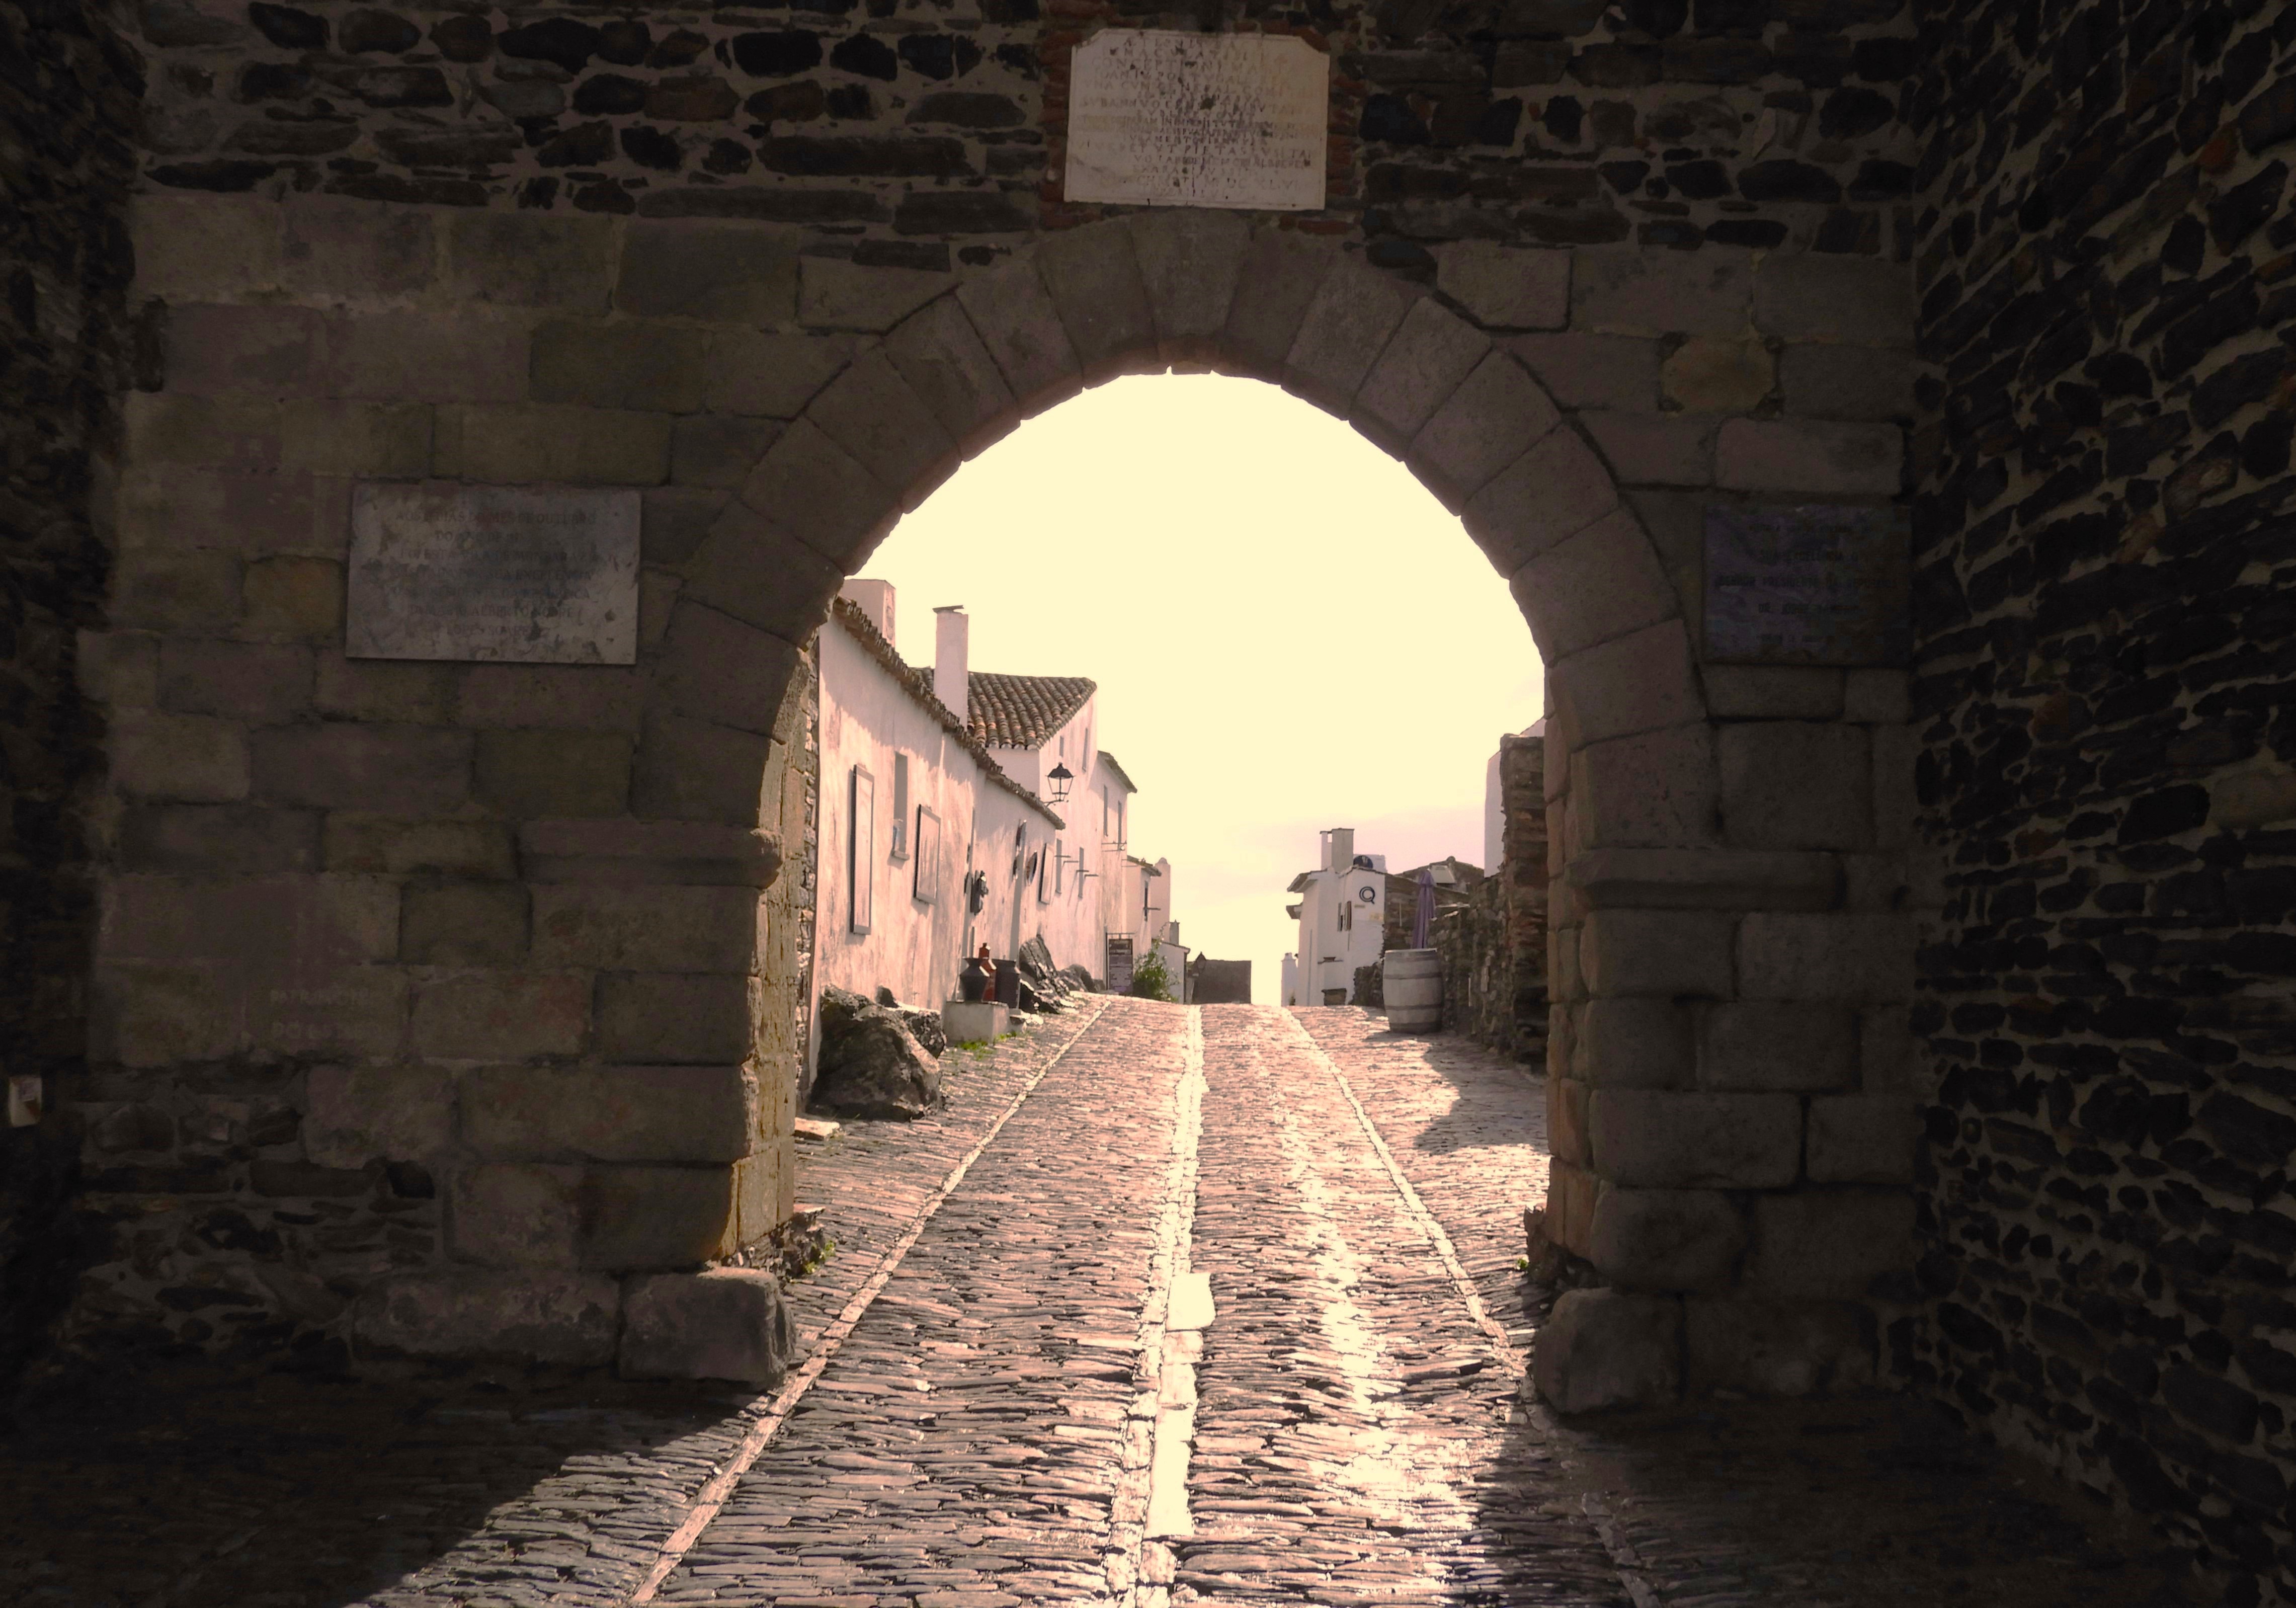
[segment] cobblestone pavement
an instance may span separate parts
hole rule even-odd
[[[1995,1602],[2104,1608],[2174,1602],[2151,1546],[1904,1399],[1736,1405],[1565,1424],[1515,1398],[1546,1293],[1516,1276],[1521,1211],[1545,1186],[1541,1080],[1456,1041],[1389,1034],[1376,1014],[1097,1000],[949,1070],[950,1103],[917,1124],[857,1124],[806,1153],[801,1200],[824,1208],[838,1254],[791,1292],[810,1360],[773,1397],[472,1369],[391,1383],[181,1374],[34,1417],[0,1448],[0,1604],[64,1608],[311,1608],[710,1603],[963,1608],[1095,1603],[1522,1604],[1723,1608]]]

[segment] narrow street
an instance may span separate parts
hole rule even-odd
[[[1544,1186],[1540,1080],[1458,1041],[1396,1036],[1366,1012],[1177,1005],[1094,997],[985,1056],[952,1060],[950,1103],[918,1124],[856,1124],[810,1156],[804,1198],[824,1208],[838,1254],[791,1292],[805,1362],[774,1395],[484,1379],[400,1391],[281,1381],[185,1399],[172,1429],[120,1416],[0,1441],[0,1487],[33,1494],[0,1518],[0,1601],[74,1608],[741,1604],[832,1608],[992,1608],[1091,1603],[1732,1604],[2167,1602],[2144,1543],[2053,1505],[2044,1485],[1899,1399],[1696,1411],[1566,1426],[1516,1398],[1537,1317],[1516,1270],[1521,1206]]]

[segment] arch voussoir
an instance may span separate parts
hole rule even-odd
[[[844,577],[844,570],[799,539],[789,528],[736,500],[724,508],[687,563],[682,597],[694,599],[792,643],[803,642],[824,615]]]
[[[1038,274],[1033,256],[1019,256],[982,276],[965,282],[954,292],[1024,415],[1042,411],[1082,390],[1081,364],[1058,308]]]
[[[882,349],[964,455],[972,456],[1011,431],[1018,421],[1019,405],[1003,372],[952,291],[910,316],[887,335]]]
[[[1583,529],[1566,537],[1529,561],[1511,578],[1512,590],[1545,654],[1557,660],[1680,614],[1679,600],[1651,541],[1633,511],[1622,505]]]
[[[1619,492],[1604,464],[1572,427],[1562,424],[1538,438],[1521,455],[1467,500],[1460,513],[1467,529],[1502,575],[1511,577],[1533,557],[1620,506]]]
[[[1561,415],[1542,385],[1510,354],[1491,350],[1432,414],[1413,439],[1405,460],[1423,483],[1451,511],[1458,513],[1474,496],[1555,428]]]
[[[1553,701],[1564,712],[1572,734],[1572,746],[1702,720],[1705,713],[1686,629],[1680,619],[1671,618],[1548,662],[1547,676]]]
[[[768,449],[739,490],[740,501],[769,518],[789,520],[805,544],[832,562],[844,564],[879,534],[888,509],[898,506],[898,496],[808,416],[801,416]]]
[[[1374,365],[1423,291],[1350,258],[1337,256],[1302,312],[1299,328],[1276,374],[1284,389],[1344,419]]]
[[[1355,398],[1349,418],[1357,430],[1397,456],[1403,456],[1410,441],[1490,352],[1489,337],[1430,296],[1416,299],[1374,364]]]
[[[880,349],[865,352],[832,381],[806,410],[806,415],[885,487],[908,490],[939,464],[957,459],[958,446],[890,357]]]
[[[682,597],[673,607],[654,680],[654,702],[676,715],[742,731],[770,735],[789,679],[797,669],[800,651],[786,640],[693,599]]]

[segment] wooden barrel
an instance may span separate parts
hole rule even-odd
[[[1429,1032],[1440,1026],[1441,987],[1439,952],[1431,949],[1389,950],[1385,952],[1382,988],[1390,1030]]]

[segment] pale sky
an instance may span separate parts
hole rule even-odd
[[[1136,783],[1130,852],[1172,861],[1182,940],[1193,951],[1252,961],[1255,999],[1277,1004],[1281,956],[1297,945],[1284,885],[1315,862],[1320,828],[1353,825],[1358,853],[1383,853],[1396,870],[1451,854],[1480,864],[1485,767],[1500,737],[1540,717],[1542,669],[1528,629],[1505,583],[1451,516],[1404,469],[1341,422],[1267,384],[1225,377],[1163,375],[1116,380],[1038,416],[967,464],[887,537],[862,574],[894,584],[899,652],[920,668],[933,660],[933,608],[961,603],[970,615],[972,669],[1087,677],[1098,683],[1098,735]]]

